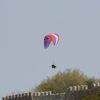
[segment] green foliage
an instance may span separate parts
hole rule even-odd
[[[86,83],[87,84],[89,89],[93,87],[93,83],[95,83],[100,82],[100,79],[97,79],[93,77],[89,78],[87,78]]]
[[[89,90],[91,88],[92,88],[94,82],[95,84],[96,80],[93,76],[92,78],[87,78],[86,82],[88,85]]]
[[[90,94],[89,95],[82,98],[82,100],[100,100],[100,91],[98,91],[98,92]]]
[[[85,85],[86,83],[87,76],[85,75],[83,74],[85,73],[80,72],[79,69],[71,70],[72,69],[68,69],[63,72],[60,72],[60,70],[57,74],[50,78],[51,77],[47,77],[47,79],[43,80],[39,85],[35,87],[34,91],[52,91],[54,93],[61,93],[66,91],[69,86],[81,85]]]

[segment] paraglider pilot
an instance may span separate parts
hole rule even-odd
[[[52,68],[56,68],[56,67],[53,63]]]

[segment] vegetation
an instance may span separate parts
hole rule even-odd
[[[89,95],[82,98],[82,100],[100,100],[100,91],[98,91],[98,92],[90,94]]]
[[[89,89],[92,88],[94,82],[95,83],[100,82],[100,79],[96,79],[93,77],[91,78],[87,78],[86,83],[87,84]]]
[[[55,75],[51,77],[47,77],[47,79],[43,80],[39,85],[35,87],[34,91],[52,91],[54,93],[60,93],[65,92],[68,87],[70,86],[83,85],[87,85],[85,84],[89,85],[89,88],[91,88],[93,83],[97,82],[98,80],[100,83],[100,79],[95,79],[94,77],[90,78],[88,78],[82,71],[81,73],[79,69],[71,70],[72,69],[68,69],[63,72],[60,71]]]

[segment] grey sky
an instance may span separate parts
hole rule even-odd
[[[63,71],[66,69],[70,69],[70,68],[74,69],[78,68],[88,76],[91,77],[93,76],[97,78],[100,78],[100,0],[0,0],[0,70],[0,98],[4,96],[9,95],[13,92],[17,92],[18,91],[23,92],[27,90],[29,90],[36,85],[38,85],[44,78],[45,80],[47,76],[51,76],[55,75],[58,71]],[[51,65],[53,62],[53,45],[49,45],[51,46],[46,50],[44,48],[43,43],[43,39],[46,34],[51,33],[53,33],[56,32],[60,35],[60,41],[58,45],[54,48],[56,53],[55,56],[55,64],[57,65],[57,69],[53,69],[52,70]]]

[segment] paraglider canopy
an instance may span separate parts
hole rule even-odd
[[[49,34],[44,37],[44,47],[46,50],[49,46],[52,40],[53,45],[57,45],[59,41],[59,35],[55,33],[56,34]]]

